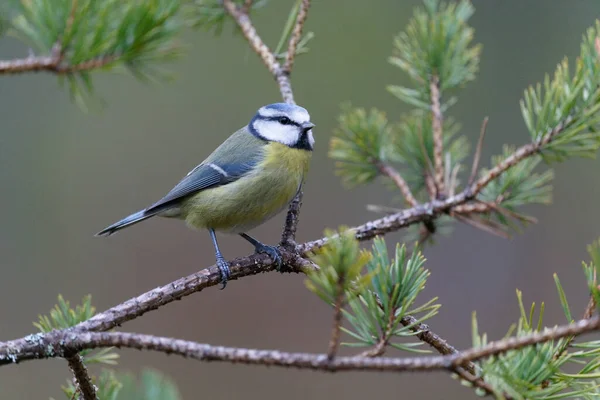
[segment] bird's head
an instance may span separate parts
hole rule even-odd
[[[281,143],[292,148],[296,148],[311,151],[313,150],[314,141],[312,129],[315,125],[310,120],[310,116],[306,109],[302,107],[285,103],[275,103],[261,107],[248,125],[250,132],[263,140]]]

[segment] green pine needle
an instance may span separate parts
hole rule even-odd
[[[497,397],[504,393],[516,399],[545,399],[561,393],[569,387],[568,383],[556,377],[560,367],[568,361],[568,357],[564,355],[559,356],[565,340],[563,339],[556,342],[551,341],[520,349],[510,351],[499,356],[486,359],[479,362],[478,375],[484,378],[486,382],[493,388]],[[542,315],[540,314],[537,325],[533,320],[533,314],[525,312],[522,301],[521,293],[517,291],[518,300],[521,316],[516,326],[516,337],[526,335],[538,330],[537,326],[541,325]],[[486,346],[487,342],[485,335],[480,335],[477,326],[477,321],[474,315],[473,320],[473,343],[474,347]]]
[[[225,23],[229,19],[229,15],[223,5],[222,0],[191,0],[184,6],[184,14],[188,25],[192,27],[201,29],[214,34],[218,36],[222,33]],[[250,11],[263,7],[267,2],[267,0],[258,0],[253,2],[252,6]],[[233,0],[238,6],[242,6],[245,2],[241,0]],[[238,29],[236,25],[235,29]]]
[[[395,50],[390,62],[405,72],[416,85],[415,89],[406,88],[397,86],[389,86],[388,90],[401,100],[411,105],[424,110],[429,110],[431,103],[429,89],[429,83],[434,75],[438,78],[441,92],[461,86],[474,79],[478,69],[481,46],[471,44],[474,30],[466,24],[475,10],[469,1],[465,0],[455,3],[446,4],[436,0],[425,0],[425,9],[420,8],[416,10],[405,31],[399,34],[394,41]]]
[[[590,28],[584,36],[580,55],[575,62],[575,70],[572,75],[566,58],[558,65],[552,80],[547,74],[543,83],[528,88],[521,103],[522,114],[533,141],[542,143],[548,139],[548,135],[554,134],[552,141],[542,147],[542,156],[546,162],[559,162],[571,157],[594,157],[600,145],[600,133],[597,126],[600,121],[600,66],[599,56],[595,47],[595,41],[600,33],[600,21],[597,21],[595,27]],[[557,129],[561,132],[554,133]]]
[[[370,253],[360,250],[359,245],[352,232],[341,226],[338,233],[330,230],[325,230],[325,236],[329,238],[327,244],[311,257],[312,261],[321,268],[317,271],[308,273],[305,283],[308,289],[319,296],[323,300],[329,304],[334,304],[335,300],[340,289],[347,295],[345,303],[365,286],[371,278],[369,274],[361,275],[362,270],[370,257]]]
[[[91,296],[89,295],[84,297],[81,305],[77,305],[74,309],[70,307],[70,302],[65,300],[60,294],[58,297],[58,304],[51,310],[49,315],[40,315],[38,321],[34,323],[34,326],[42,332],[49,332],[55,329],[59,330],[69,328],[89,319],[95,314],[95,308],[91,304]]]
[[[174,381],[170,378],[158,371],[151,369],[144,369],[141,374],[139,381],[131,374],[125,374],[119,377],[120,381],[122,382],[123,386],[115,400],[181,400],[182,398]]]
[[[495,357],[491,357],[478,362],[478,375],[493,388],[496,395],[507,394],[516,399],[533,399],[592,398],[599,393],[599,385],[597,369],[600,365],[600,341],[572,342],[572,338],[567,337],[558,340],[545,342],[504,353]],[[535,318],[535,303],[527,311],[523,304],[522,293],[517,289],[517,297],[520,314],[519,320],[509,332],[505,337],[513,335],[517,337],[545,330],[543,319],[544,304],[542,302],[537,322]],[[486,334],[480,334],[477,325],[477,319],[473,313],[472,330],[474,348],[484,346],[488,343]],[[564,290],[555,274],[555,281],[562,306],[569,323],[573,320]],[[572,373],[574,365],[583,365],[577,373]]]
[[[73,308],[71,308],[70,302],[66,300],[59,294],[57,304],[50,311],[49,315],[39,315],[38,321],[32,324],[43,333],[58,330],[66,329],[74,326],[91,318],[95,313],[96,309],[91,303],[91,296],[88,295],[84,297],[81,305],[77,305]],[[113,352],[114,348],[111,347],[95,351],[84,350],[79,353],[87,364],[95,363],[110,364],[115,365],[120,355]]]
[[[500,198],[502,199],[501,204],[504,208],[514,211],[521,206],[529,204],[549,204],[552,200],[552,187],[550,184],[554,175],[552,170],[547,170],[541,173],[534,172],[536,168],[541,162],[541,157],[533,156],[522,161],[509,169],[485,187],[480,197],[482,200],[493,202]],[[513,146],[504,146],[503,154],[492,157],[491,165],[496,165],[510,155],[514,153],[515,149]],[[484,175],[488,172],[484,170],[480,173]]]
[[[430,175],[434,175],[432,170],[434,155],[432,120],[431,114],[416,110],[403,117],[401,122],[392,127],[390,145],[386,147],[385,158],[398,163],[402,166],[401,173],[417,198],[427,196],[426,189],[425,172],[430,171]],[[461,126],[449,117],[443,121],[443,137],[444,159],[449,160],[446,170],[451,172],[455,168],[461,168],[462,163],[469,154],[470,146],[465,136],[457,136]]]
[[[179,20],[179,0],[133,0],[129,1],[113,0],[56,0],[51,2],[44,0],[12,0],[2,8],[10,10],[10,32],[48,55],[59,44],[63,57],[61,66],[82,66],[89,62],[102,61],[103,66],[91,68],[105,70],[126,69],[136,77],[145,81],[168,78],[167,74],[159,68],[160,64],[171,60],[180,54],[179,48],[175,44],[175,39],[181,29],[182,25]],[[73,99],[82,106],[86,105],[94,92],[94,87],[87,67],[67,74],[68,85]]]
[[[415,306],[416,299],[424,288],[430,272],[423,267],[425,260],[421,253],[416,248],[409,257],[406,246],[396,246],[395,257],[390,261],[385,242],[382,238],[376,238],[373,243],[371,260],[367,263],[368,274],[373,277],[357,297],[350,299],[350,310],[343,313],[352,328],[343,330],[357,341],[344,344],[354,346],[372,346],[384,339],[393,347],[402,350],[421,353],[428,351],[416,348],[421,342],[407,343],[391,342],[392,337],[411,337],[415,335],[410,326],[403,326],[399,323],[405,316],[410,315],[419,318],[419,323],[435,315],[439,307],[433,299],[423,305]]]
[[[100,400],[124,400],[125,398],[118,395],[123,386],[119,381],[115,373],[111,370],[103,369],[99,377],[92,377],[92,381],[97,388],[97,398]],[[70,400],[79,398],[78,393],[71,379],[67,381],[67,385],[62,387],[62,389],[66,399]]]
[[[144,369],[139,380],[132,373],[118,374],[111,370],[103,369],[99,377],[92,377],[93,382],[98,389],[97,396],[99,400],[181,400],[182,398],[176,385],[171,379],[160,372],[150,369]],[[71,400],[79,397],[77,396],[76,389],[71,380],[69,380],[66,386],[62,388],[67,399]]]
[[[384,150],[390,138],[390,129],[385,113],[373,108],[369,113],[363,108],[353,108],[348,104],[343,104],[342,113],[339,118],[339,126],[335,131],[330,143],[329,156],[336,161],[336,172],[347,186],[354,186],[371,182],[379,175],[377,164],[385,158]]]

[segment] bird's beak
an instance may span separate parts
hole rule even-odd
[[[310,122],[306,122],[301,125],[301,126],[304,131],[306,131],[315,127],[315,124],[314,124]]]

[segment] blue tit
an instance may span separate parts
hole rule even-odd
[[[280,266],[282,261],[281,255],[276,246],[269,246],[248,235],[247,231],[260,225],[282,211],[293,199],[300,189],[307,174],[314,143],[312,130],[314,126],[306,109],[299,106],[282,103],[275,103],[260,108],[248,124],[233,134],[200,164],[190,171],[175,187],[156,203],[113,224],[96,234],[96,236],[106,236],[154,216],[181,219],[192,229],[207,229],[215,249],[216,261],[224,288],[230,275],[229,266],[220,252],[215,231],[238,234],[254,246],[256,252],[268,254]]]

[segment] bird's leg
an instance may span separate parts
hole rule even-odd
[[[219,248],[217,241],[216,235],[214,229],[209,229],[209,233],[211,237],[215,250],[216,262],[218,267],[221,274],[221,281],[223,285],[221,290],[225,288],[228,280],[230,276],[230,270],[229,265],[222,255]]]
[[[240,236],[255,246],[256,253],[263,253],[269,255],[277,265],[277,269],[279,272],[282,265],[282,258],[281,254],[279,250],[276,246],[272,246],[266,245],[262,243],[256,239],[244,233],[240,233]]]

